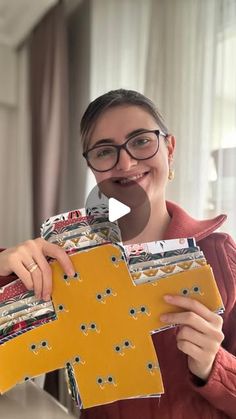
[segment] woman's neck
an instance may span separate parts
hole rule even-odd
[[[131,213],[127,215],[119,220],[119,225],[121,232],[122,240],[124,244],[128,244],[141,243],[153,241],[162,240],[164,236],[171,218],[167,210],[166,203],[164,199],[163,201],[156,203],[151,206],[150,212],[150,216],[143,228],[142,231],[135,234],[137,231],[137,225],[142,225],[144,216],[144,210],[141,208],[132,209]]]

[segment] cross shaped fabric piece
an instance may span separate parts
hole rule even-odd
[[[57,315],[57,319],[38,327],[0,345],[0,393],[4,392],[26,379],[54,370],[70,366],[77,385],[83,407],[86,408],[122,399],[160,394],[164,391],[157,357],[150,334],[155,331],[160,331],[171,325],[164,325],[159,319],[162,313],[181,310],[166,303],[162,298],[166,293],[179,294],[184,287],[193,290],[197,287],[201,289],[200,293],[190,292],[190,296],[205,304],[211,311],[220,312],[224,307],[210,266],[208,265],[189,271],[181,272],[165,278],[161,278],[151,283],[135,285],[132,279],[120,245],[106,244],[79,252],[71,256],[77,274],[72,278],[68,278],[63,272],[58,262],[52,262],[53,280],[53,290],[52,299]]]

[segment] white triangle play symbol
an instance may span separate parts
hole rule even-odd
[[[117,220],[130,212],[131,212],[131,208],[119,201],[114,198],[109,198],[109,221],[112,222],[113,222]]]

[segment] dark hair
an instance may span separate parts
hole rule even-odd
[[[136,91],[123,89],[116,89],[108,92],[100,96],[91,102],[87,108],[81,120],[80,128],[81,134],[81,140],[83,147],[84,152],[89,139],[88,137],[90,132],[100,115],[104,113],[108,109],[113,107],[125,105],[129,105],[138,106],[146,110],[154,119],[157,123],[161,130],[166,134],[168,134],[167,128],[161,115],[151,100],[142,94]]]

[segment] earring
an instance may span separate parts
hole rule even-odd
[[[171,182],[174,178],[175,174],[175,170],[173,169],[172,168],[173,163],[174,159],[173,160],[173,155],[169,155],[169,171],[168,178]]]
[[[169,169],[169,172],[168,179],[171,181],[174,179],[175,173],[174,169]]]

